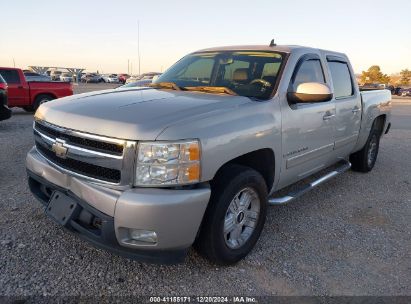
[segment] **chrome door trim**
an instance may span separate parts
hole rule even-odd
[[[301,164],[305,162],[321,156],[327,153],[332,151],[334,147],[334,143],[331,143],[310,151],[297,156],[291,157],[286,160],[286,168],[288,169],[296,166]]]

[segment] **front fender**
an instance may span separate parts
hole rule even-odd
[[[275,99],[259,102],[253,101],[240,105],[234,108],[226,109],[217,113],[211,113],[207,116],[170,126],[163,131],[157,138],[157,140],[173,140],[195,138],[200,139],[201,145],[201,181],[207,181],[212,180],[219,169],[229,161],[247,153],[266,148],[272,149],[274,152],[281,151],[281,114],[279,104]],[[280,172],[276,172],[274,182],[275,185]],[[280,169],[280,164],[275,165],[276,171]],[[275,157],[276,161],[282,159],[279,157]]]

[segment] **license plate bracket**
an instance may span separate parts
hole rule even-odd
[[[73,214],[77,208],[77,203],[69,196],[59,191],[54,191],[50,199],[47,207],[45,211],[47,215],[54,219],[57,223],[64,226],[69,222]]]

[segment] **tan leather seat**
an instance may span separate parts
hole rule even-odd
[[[233,81],[239,83],[248,83],[249,81],[248,68],[237,68],[233,73]]]

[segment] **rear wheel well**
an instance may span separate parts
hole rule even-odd
[[[51,99],[56,99],[57,97],[51,93],[41,93],[37,94],[34,98],[35,101],[38,97],[43,96],[47,96],[53,98]]]
[[[250,152],[233,159],[226,163],[217,171],[216,176],[223,170],[227,165],[236,164],[248,167],[253,169],[260,173],[264,179],[266,183],[269,192],[272,187],[274,182],[275,170],[275,156],[273,150],[268,148],[266,148]]]
[[[377,130],[378,130],[379,135],[382,136],[384,129],[386,119],[386,115],[384,114],[375,118],[373,125],[375,125],[372,127],[376,129]]]

